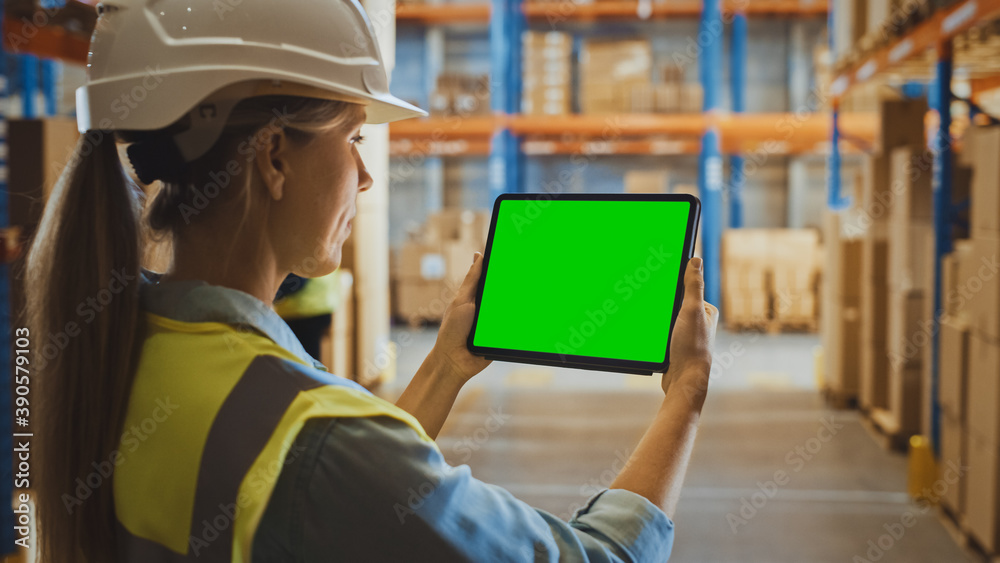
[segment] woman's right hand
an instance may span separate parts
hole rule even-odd
[[[670,345],[669,368],[662,378],[662,388],[666,394],[670,388],[684,393],[693,401],[703,402],[707,391],[712,361],[712,347],[716,332],[719,315],[718,309],[704,300],[705,283],[703,273],[703,260],[696,257],[689,261],[686,269],[684,283],[685,292],[683,302],[674,327]]]

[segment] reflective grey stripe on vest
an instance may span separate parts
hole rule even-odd
[[[275,356],[258,356],[250,364],[219,410],[210,430],[202,453],[191,523],[188,555],[181,555],[155,542],[134,536],[119,524],[119,552],[127,562],[160,563],[187,562],[191,561],[229,563],[232,559],[233,519],[238,512],[237,498],[240,485],[255,460],[268,442],[281,419],[298,394],[325,385],[307,374],[306,368]]]

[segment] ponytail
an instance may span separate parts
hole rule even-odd
[[[140,249],[139,223],[141,194],[122,168],[113,133],[91,130],[77,142],[73,161],[65,169],[47,205],[28,256],[25,283],[27,318],[33,354],[30,366],[38,404],[35,448],[39,456],[36,495],[42,560],[52,563],[86,562],[102,563],[115,561],[115,513],[111,475],[122,430],[142,338],[139,321]]]

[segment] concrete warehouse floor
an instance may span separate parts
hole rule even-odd
[[[677,527],[672,563],[760,562],[765,563],[878,562],[969,562],[932,512],[910,501],[906,493],[907,458],[881,449],[860,424],[858,412],[827,409],[815,388],[813,351],[819,339],[812,335],[731,334],[720,331],[716,344],[716,364],[698,438],[675,521]],[[566,518],[595,491],[609,485],[650,421],[662,397],[658,379],[495,362],[465,388],[437,442],[452,464],[468,463],[477,478],[504,487],[529,504]],[[382,391],[391,399],[398,395],[433,345],[436,329],[394,329],[393,340],[400,344],[398,379]],[[916,518],[911,528],[896,525],[909,522],[909,513]],[[902,530],[896,540],[887,533]]]

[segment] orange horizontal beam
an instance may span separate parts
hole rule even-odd
[[[950,8],[939,10],[904,36],[839,73],[831,84],[831,96],[836,100],[845,94],[852,86],[866,81],[876,75],[896,67],[913,56],[923,53],[932,48],[936,48],[942,43],[969,29],[974,25],[1000,17],[1000,0],[967,0]]]
[[[978,98],[980,94],[1000,88],[1000,75],[996,75],[986,77],[970,79],[970,85],[972,93],[972,100],[978,102]]]
[[[390,137],[395,138],[427,138],[433,140],[474,137],[490,137],[501,127],[505,120],[503,117],[491,116],[448,116],[406,120],[390,123]]]
[[[700,135],[705,131],[706,119],[705,114],[635,114],[530,116],[526,115],[510,116],[509,127],[514,133],[520,135],[561,135],[565,134],[598,137],[613,137],[663,134],[674,135]]]
[[[490,20],[491,12],[491,6],[488,2],[481,4],[396,4],[396,21],[402,23],[437,24],[475,22],[486,23]]]
[[[588,115],[481,117],[444,117],[396,122],[390,125],[391,142],[408,142],[394,147],[394,154],[424,152],[428,154],[485,154],[489,152],[490,136],[504,126],[524,139],[524,153],[533,155],[556,154],[696,154],[700,147],[700,136],[713,125],[719,132],[725,154],[762,151],[779,154],[815,153],[827,144],[831,136],[832,118],[826,113],[794,114],[790,113],[707,115],[700,114],[642,114]],[[852,114],[840,115],[841,132],[846,136],[871,144],[877,136],[878,120],[875,114]],[[468,148],[453,143],[457,141],[469,142]]]
[[[424,139],[404,139],[391,139],[389,150],[391,156],[407,156],[413,158],[452,156],[489,156],[491,147],[491,141],[487,139],[450,139],[435,141]]]
[[[522,10],[528,18],[544,18],[551,22],[579,19],[591,19],[612,17],[621,18],[639,18],[640,1],[635,0],[599,0],[586,4],[578,4],[566,1],[541,2],[537,1],[525,2],[522,6]],[[749,15],[783,15],[787,16],[800,15],[805,16],[826,14],[827,8],[826,2],[820,1],[805,3],[794,0],[763,0],[749,3],[732,1],[723,3],[724,12],[743,12]],[[702,8],[702,1],[680,1],[668,0],[664,2],[652,2],[649,6],[648,18],[689,18],[701,16]]]
[[[89,38],[69,33],[59,26],[36,26],[30,22],[14,20],[4,16],[2,25],[3,41],[3,50],[12,53],[20,53],[31,54],[44,58],[55,59],[80,64],[86,64],[89,51]]]
[[[603,155],[620,154],[643,155],[686,155],[697,154],[700,149],[700,142],[696,140],[653,139],[575,140],[556,140],[541,138],[527,138],[521,144],[522,151],[527,155],[534,156],[579,154],[586,155]]]
[[[828,141],[832,133],[832,117],[826,113],[775,113],[771,114],[731,114],[717,118],[717,124],[721,135],[726,141],[738,142],[784,141],[802,143],[812,143]],[[840,118],[840,128],[843,134],[869,141],[875,139],[879,121],[875,114],[842,114]]]

